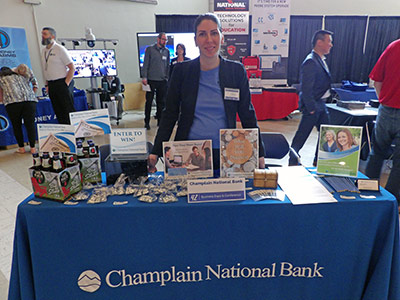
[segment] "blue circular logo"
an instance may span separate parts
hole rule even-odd
[[[1,30],[0,31],[0,49],[3,49],[9,46],[10,44],[10,39],[9,35],[5,32]]]
[[[1,115],[0,116],[0,132],[5,131],[7,130],[9,126],[9,122],[7,118],[5,116]]]

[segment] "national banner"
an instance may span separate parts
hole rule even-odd
[[[214,3],[214,11],[220,20],[224,37],[224,42],[221,47],[221,56],[232,60],[241,61],[242,58],[250,55],[249,40],[249,0],[216,0]]]

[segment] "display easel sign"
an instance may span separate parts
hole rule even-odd
[[[39,141],[39,152],[59,152],[76,153],[76,147],[74,131],[74,126],[70,125],[58,124],[37,124],[38,133]]]
[[[163,142],[164,173],[166,177],[186,176],[191,177],[213,177],[212,140],[192,140],[190,141],[183,141]]]
[[[71,125],[75,126],[75,135],[77,138],[82,137],[96,136],[103,135],[111,133],[111,127],[108,109],[99,109],[97,110],[92,110],[76,112],[71,112],[70,115]]]
[[[362,133],[362,127],[345,126],[321,125],[318,149],[317,174],[322,174],[340,176],[357,177],[359,163],[360,149]]]
[[[253,171],[258,168],[259,162],[258,155],[259,157],[258,129],[220,129],[220,161],[221,177],[244,177],[249,178],[253,176]]]
[[[111,154],[147,154],[147,135],[145,129],[131,128],[125,128],[123,129],[113,129],[111,133],[110,138]]]
[[[218,202],[231,201],[240,201],[246,199],[245,186],[245,178],[220,178],[218,179],[188,180],[187,184],[188,186],[188,203]]]

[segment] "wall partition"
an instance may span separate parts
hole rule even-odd
[[[290,19],[289,53],[287,79],[289,85],[295,84],[299,83],[299,72],[301,64],[306,56],[312,49],[311,40],[313,33],[317,30],[323,28],[334,32],[333,41],[334,46],[327,57],[327,61],[332,75],[332,82],[339,83],[343,80],[351,80],[357,82],[368,82],[368,76],[376,62],[388,44],[400,37],[400,17],[389,17],[381,16],[377,17],[359,16],[320,16],[292,15]],[[156,15],[156,24],[157,32],[163,31],[168,32],[191,32],[196,15]]]

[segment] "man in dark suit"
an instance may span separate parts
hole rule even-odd
[[[302,118],[296,133],[293,139],[291,147],[298,153],[301,149],[308,138],[314,126],[315,126],[319,132],[321,124],[329,124],[329,115],[325,103],[330,96],[331,80],[329,69],[325,61],[325,55],[329,54],[330,50],[333,46],[332,41],[332,32],[324,30],[320,30],[314,33],[312,40],[313,49],[303,62],[300,69],[300,95],[299,108],[302,113]],[[298,165],[297,158],[292,154],[289,159],[289,165]],[[318,147],[318,142],[313,165],[316,167]]]

